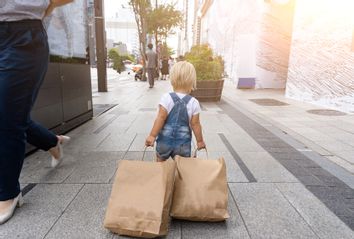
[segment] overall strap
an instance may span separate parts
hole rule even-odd
[[[181,100],[176,93],[172,92],[171,91],[170,95],[173,100],[175,104]]]
[[[191,96],[187,94],[188,95],[185,95],[182,99],[186,105],[187,105],[192,98],[192,96]]]

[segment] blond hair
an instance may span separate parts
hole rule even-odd
[[[171,83],[173,87],[174,90],[182,90],[186,91],[190,93],[192,90],[196,89],[196,72],[194,66],[190,63],[186,61],[180,61],[182,62],[177,62],[172,68],[170,74]]]

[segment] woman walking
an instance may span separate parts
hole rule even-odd
[[[22,202],[22,195],[20,190],[19,179],[25,154],[25,145],[26,141],[41,149],[49,151],[52,156],[52,167],[56,167],[60,162],[63,156],[61,145],[70,139],[66,136],[57,136],[40,125],[30,119],[30,113],[47,70],[48,64],[49,52],[46,31],[43,29],[42,20],[44,16],[50,14],[55,7],[63,5],[73,0],[39,0],[35,1],[29,0],[16,1],[10,0],[1,0],[0,3],[0,224],[4,223],[12,217],[16,206],[21,206]]]

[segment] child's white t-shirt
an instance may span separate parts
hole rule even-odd
[[[196,98],[192,97],[188,103],[187,106],[187,110],[189,118],[190,121],[192,117],[192,116],[200,113],[201,112],[201,108],[199,102]],[[162,96],[162,97],[159,104],[167,110],[168,114],[170,113],[174,105],[174,102],[170,94],[171,93],[167,93]],[[180,99],[182,99],[187,94],[179,93],[175,92]]]

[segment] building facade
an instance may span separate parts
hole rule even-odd
[[[194,44],[207,43],[219,54],[224,57],[226,70],[229,76],[237,83],[240,78],[255,78],[255,88],[271,88],[286,89],[286,96],[297,100],[304,101],[354,114],[354,13],[353,15],[354,1],[350,0],[255,0],[231,0],[215,1],[209,0],[198,1],[194,25],[199,27],[194,29]]]
[[[119,43],[124,43],[127,47],[127,51],[134,54],[139,52],[139,46],[137,26],[135,21],[134,14],[132,10],[128,4],[117,4],[122,2],[117,2],[116,8],[112,9],[106,9],[106,19],[105,23],[106,35],[107,42],[113,42],[113,46]]]

